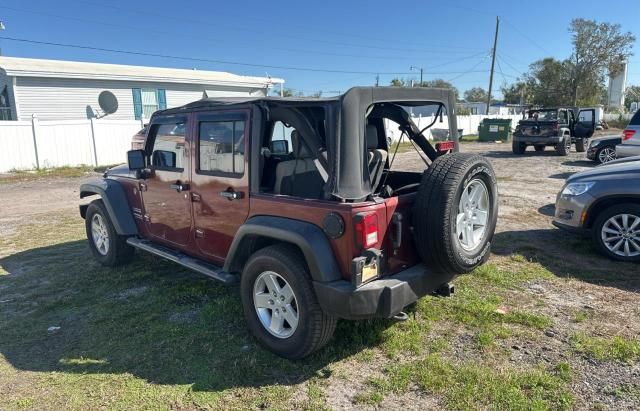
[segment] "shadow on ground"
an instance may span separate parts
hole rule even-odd
[[[529,260],[537,261],[556,276],[566,278],[572,278],[599,285],[614,287],[624,290],[640,293],[640,268],[639,264],[618,262],[600,255],[592,245],[589,238],[567,233],[559,229],[552,228],[523,231],[508,231],[495,234],[492,252],[499,255],[521,254]],[[550,205],[539,208],[540,213],[547,214]]]
[[[352,355],[367,347],[379,344],[383,339],[383,333],[393,322],[385,320],[354,322],[340,322],[334,338],[326,348],[304,360],[295,362],[284,360],[259,347],[248,333],[244,320],[237,288],[224,286],[149,255],[137,255],[133,264],[117,269],[106,269],[91,260],[85,241],[76,241],[27,251],[0,259],[0,268],[9,273],[0,277],[0,353],[15,369],[38,372],[131,374],[156,384],[189,384],[197,391],[217,391],[233,387],[254,387],[266,385],[298,383],[312,377],[328,377],[327,364]],[[48,331],[49,327],[61,327],[56,330]]]

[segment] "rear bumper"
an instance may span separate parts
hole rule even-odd
[[[543,136],[545,137],[538,136],[530,136],[519,134],[513,134],[513,141],[519,143],[523,143],[533,145],[554,145],[562,142],[563,137],[559,136]]]
[[[431,272],[421,263],[394,275],[372,281],[358,288],[346,280],[340,280],[327,283],[314,282],[314,287],[319,303],[324,311],[336,317],[347,319],[362,319],[378,317],[389,318],[401,312],[405,307],[426,295],[432,293],[454,277],[448,274],[438,274]]]

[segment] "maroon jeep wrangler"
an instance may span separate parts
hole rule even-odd
[[[107,170],[103,179],[81,185],[80,198],[96,195],[100,198],[80,207],[92,253],[99,262],[110,267],[130,261],[136,247],[226,283],[240,282],[241,297],[248,326],[260,342],[277,354],[290,359],[302,358],[326,344],[334,331],[337,318],[354,319],[397,316],[408,305],[448,284],[455,275],[468,272],[487,260],[498,214],[496,180],[491,165],[481,156],[459,153],[457,140],[432,145],[424,132],[447,113],[449,135],[457,135],[454,95],[443,88],[352,88],[342,96],[327,99],[239,98],[205,99],[177,108],[156,112],[151,119],[142,150],[128,151],[128,164]],[[387,130],[394,128],[415,147],[426,166],[424,172],[397,171],[396,152],[388,147]],[[432,122],[422,130],[412,121],[411,112],[434,116]]]

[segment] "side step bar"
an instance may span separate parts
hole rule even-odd
[[[145,240],[133,237],[127,238],[127,243],[132,246],[139,249],[153,254],[174,262],[190,269],[227,284],[232,284],[238,282],[238,276],[222,271],[222,268],[197,259],[176,251],[164,246]]]

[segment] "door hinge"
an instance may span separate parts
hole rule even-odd
[[[204,238],[204,230],[200,229],[197,228],[195,231],[195,237],[198,238]]]
[[[143,220],[146,222],[150,222],[150,220],[151,220],[149,215],[147,214],[146,213],[143,217]]]
[[[200,202],[201,200],[201,195],[197,193],[193,193],[192,191],[191,196],[192,203],[193,202]]]
[[[147,184],[142,182],[140,182],[139,185],[139,190],[142,192],[147,191]]]

